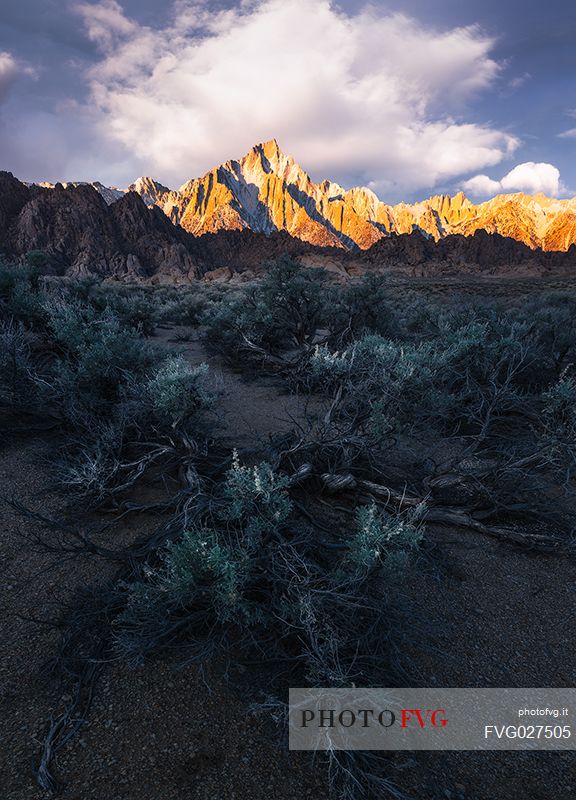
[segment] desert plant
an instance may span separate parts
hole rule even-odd
[[[7,320],[12,319],[19,321],[29,327],[36,327],[42,329],[45,322],[45,315],[43,307],[44,293],[40,286],[37,271],[31,268],[8,264],[0,264],[0,318]]]
[[[204,364],[192,366],[186,362],[182,356],[174,355],[166,358],[153,372],[144,387],[144,391],[149,400],[155,421],[163,427],[175,427],[197,410],[208,407],[212,400],[212,395],[207,386],[208,366]]]
[[[56,453],[55,477],[72,494],[100,501],[130,487],[151,465],[163,460],[175,464],[188,453],[196,436],[194,413],[209,406],[212,398],[207,381],[207,366],[190,366],[176,353],[141,342],[126,316],[126,299],[120,293],[111,304],[107,291],[102,302],[94,298],[99,290],[90,282],[77,286],[55,280],[41,290],[26,270],[9,268],[0,271],[0,294],[5,300],[4,311],[8,319],[2,322],[0,333],[1,399],[3,406],[31,410],[39,416],[49,413],[60,425],[63,434],[62,445]]]
[[[9,322],[0,322],[0,405],[7,407],[13,411],[24,408],[33,408],[36,404],[38,393],[38,387],[36,379],[36,370],[33,362],[31,350],[27,335],[22,323]]]
[[[85,412],[104,413],[109,407],[120,399],[122,387],[127,376],[143,374],[162,359],[160,353],[138,341],[122,324],[118,317],[107,307],[102,313],[90,306],[60,298],[47,303],[48,328],[62,355],[56,364],[52,383],[54,395],[60,399],[64,409],[69,409],[69,418],[76,417]]]
[[[207,642],[223,642],[235,631],[236,646],[250,650],[266,642],[271,655],[285,656],[288,650],[310,679],[322,670],[324,681],[339,674],[343,686],[353,670],[368,670],[364,678],[374,680],[371,659],[353,655],[358,632],[353,632],[346,617],[349,604],[361,602],[370,631],[378,618],[382,624],[386,598],[380,589],[373,598],[373,579],[390,568],[394,554],[411,551],[418,543],[416,515],[400,520],[390,513],[388,521],[376,521],[375,511],[359,512],[356,524],[359,532],[346,545],[341,538],[347,531],[333,532],[338,545],[331,555],[325,539],[301,520],[290,496],[291,480],[264,463],[251,467],[240,464],[237,454],[209,506],[199,499],[198,509],[211,508],[208,517],[203,509],[194,524],[185,528],[175,542],[167,546],[157,566],[146,569],[142,579],[129,589],[129,601],[117,627],[118,649],[128,658],[139,661],[151,650],[162,648],[171,640],[176,619],[187,630],[186,648],[203,656]],[[372,545],[379,548],[379,557],[373,559],[370,571],[359,571],[364,551]],[[386,633],[382,631],[372,645],[382,653],[382,669],[386,664]],[[372,534],[379,524],[377,542],[367,542],[368,528]],[[401,559],[396,558],[395,569],[402,569]]]
[[[293,478],[276,472],[269,464],[243,465],[235,452],[231,465],[209,498],[197,497],[197,518],[178,533],[172,528],[170,542],[155,553],[150,553],[132,580],[123,587],[123,609],[114,624],[115,652],[133,663],[141,663],[150,653],[181,647],[184,658],[200,662],[214,655],[263,659],[279,669],[283,679],[311,685],[349,686],[353,681],[373,686],[392,681],[404,624],[395,602],[394,576],[404,575],[420,545],[419,509],[410,514],[383,513],[370,506],[359,511],[350,531],[346,525],[328,531],[308,526],[292,497]],[[346,798],[353,784],[368,774],[379,791],[395,792],[393,785],[385,777],[385,760],[350,758],[347,765],[332,763],[333,789]],[[279,698],[272,703],[276,709],[282,705]]]
[[[260,359],[268,354],[277,355],[284,351],[296,350],[310,346],[315,339],[318,328],[322,326],[325,317],[324,308],[323,286],[325,277],[321,270],[305,269],[286,256],[279,260],[259,284],[250,288],[226,305],[222,304],[205,315],[207,342],[211,348],[234,359],[240,355],[247,360],[255,358]]]
[[[210,306],[210,302],[205,292],[200,289],[191,290],[182,288],[178,293],[168,297],[160,298],[155,308],[155,318],[160,323],[170,323],[194,327],[199,325]]]
[[[382,563],[395,569],[422,540],[422,523],[425,511],[424,503],[407,511],[404,515],[392,514],[379,510],[374,502],[370,505],[361,507],[356,511],[356,521],[357,531],[350,544],[350,558],[355,565],[362,569],[372,568],[377,564]]]
[[[387,283],[382,275],[368,274],[358,282],[354,282],[343,288],[333,288],[326,302],[325,325],[331,332],[333,343],[341,346],[366,333],[372,333],[388,337],[393,337],[399,334],[400,330],[398,315],[391,302]]]
[[[50,262],[50,256],[45,252],[41,250],[30,250],[26,255],[26,265],[31,268],[40,270],[48,266]]]

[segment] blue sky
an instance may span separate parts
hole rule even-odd
[[[566,0],[499,0],[473,4],[452,0],[359,3],[355,0],[246,0],[239,2],[124,0],[21,0],[4,4],[0,12],[0,166],[25,180],[95,180],[123,186],[144,172],[174,187],[227,159],[241,156],[252,144],[274,137],[317,179],[328,177],[347,186],[369,185],[385,201],[410,200],[462,188],[477,200],[502,191],[520,190],[570,196],[576,193],[576,5]]]

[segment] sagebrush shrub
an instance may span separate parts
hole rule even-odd
[[[9,406],[15,409],[19,407],[29,407],[35,404],[39,391],[30,347],[23,324],[12,321],[0,322],[0,404]]]
[[[42,327],[45,320],[43,305],[45,296],[39,284],[39,277],[36,271],[32,268],[0,263],[0,318],[6,320],[16,320],[23,323],[28,327]]]
[[[231,466],[210,502],[210,513],[184,528],[177,540],[166,546],[158,566],[145,569],[144,579],[128,588],[127,604],[117,629],[118,650],[132,660],[140,661],[150,649],[163,648],[176,620],[185,626],[189,620],[187,647],[202,657],[209,642],[222,641],[233,632],[236,647],[263,648],[281,654],[298,652],[307,678],[346,686],[352,671],[361,668],[357,649],[364,636],[370,638],[375,652],[381,652],[388,635],[384,627],[385,596],[374,596],[371,580],[403,570],[420,540],[419,524],[422,508],[403,515],[380,514],[371,508],[358,511],[354,533],[345,532],[344,544],[335,551],[346,555],[330,558],[331,551],[315,530],[302,525],[291,498],[289,478],[273,470],[269,464],[243,465],[235,452]],[[361,633],[351,621],[352,608],[361,608],[365,627]],[[380,634],[371,638],[369,630],[378,624]]]
[[[57,464],[56,475],[59,483],[75,496],[96,501],[104,499],[116,485],[118,481],[123,482],[127,476],[122,471],[122,451],[125,444],[126,431],[121,420],[115,419],[110,420],[90,421],[90,425],[81,431],[81,437],[73,441],[63,452]]]
[[[542,410],[542,427],[537,440],[540,445],[543,460],[549,470],[556,468],[562,481],[571,480],[576,471],[576,378],[566,370],[560,377],[558,381],[541,394]]]
[[[404,514],[389,514],[381,510],[374,504],[361,507],[356,511],[356,523],[357,531],[351,541],[349,558],[355,566],[365,569],[371,568],[380,563],[397,568],[407,560],[409,553],[417,547],[423,538],[422,521],[426,509],[424,503]]]
[[[327,296],[325,304],[324,323],[333,333],[334,338],[340,342],[349,341],[366,333],[373,333],[392,338],[400,334],[400,325],[397,313],[390,301],[389,290],[385,279],[382,275],[368,274],[358,282],[354,282],[347,287],[335,289]]]
[[[182,356],[174,355],[167,358],[156,368],[145,384],[144,390],[153,410],[153,414],[159,424],[173,427],[199,409],[208,407],[213,399],[207,383],[208,367],[205,363],[194,367],[186,362]]]
[[[111,405],[119,400],[128,378],[143,374],[162,358],[160,354],[136,339],[109,308],[99,312],[91,306],[61,299],[46,304],[49,330],[62,351],[62,358],[56,363],[53,385],[53,392],[73,414],[76,409],[103,413]]]
[[[50,256],[45,251],[39,250],[30,250],[26,255],[26,265],[31,268],[38,269],[46,268],[50,262]]]
[[[549,424],[554,427],[566,429],[572,429],[576,423],[576,379],[570,373],[564,373],[557,382],[542,393],[543,409],[544,416]]]
[[[223,492],[226,504],[222,512],[222,518],[235,522],[246,522],[248,533],[262,536],[285,522],[291,512],[291,504],[287,494],[288,478],[276,473],[268,463],[262,463],[252,467],[241,465],[238,454],[234,450],[232,468],[228,473]]]
[[[273,354],[300,347],[313,340],[317,330],[325,320],[324,273],[320,270],[303,269],[290,258],[286,257],[280,259],[260,283],[210,310],[205,315],[207,342],[215,349],[234,358],[241,351],[250,352],[246,348],[247,342]]]
[[[154,576],[156,591],[148,596],[152,613],[156,603],[170,601],[182,606],[200,604],[207,615],[220,625],[231,623],[250,627],[263,622],[274,610],[265,603],[259,602],[254,595],[255,585],[262,580],[267,580],[261,561],[266,538],[278,533],[287,520],[291,510],[291,504],[286,491],[287,479],[274,473],[269,464],[263,463],[252,467],[242,466],[236,453],[226,477],[211,525],[198,524],[185,529],[178,541],[167,548],[164,557],[164,565]]]
[[[90,279],[78,282],[53,278],[40,283],[30,269],[9,266],[0,270],[0,405],[25,408],[40,414],[43,409],[61,422],[63,443],[56,457],[55,478],[73,494],[99,501],[132,485],[155,458],[178,447],[178,443],[195,441],[196,412],[209,406],[212,400],[206,365],[192,366],[175,352],[143,342],[137,335],[150,332],[153,303],[145,291],[106,288]]]

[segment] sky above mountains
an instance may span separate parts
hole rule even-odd
[[[434,193],[463,190],[476,200],[509,191],[543,192],[556,196],[576,195],[576,6],[568,0],[551,0],[545,5],[534,0],[488,0],[473,5],[454,0],[359,3],[355,0],[243,0],[239,2],[131,0],[68,1],[64,0],[20,0],[0,8],[0,166],[25,180],[99,180],[106,184],[127,185],[139,174],[149,174],[174,187],[230,158],[241,157],[254,143],[275,137],[317,181],[327,177],[345,186],[368,185],[385,201],[412,200]]]

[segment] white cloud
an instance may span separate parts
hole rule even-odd
[[[516,166],[500,180],[494,180],[483,174],[477,175],[461,184],[464,191],[475,196],[491,196],[501,193],[506,193],[519,191],[534,194],[541,192],[554,198],[566,190],[560,179],[560,173],[557,167],[548,163],[525,162]]]
[[[559,138],[576,138],[576,128],[573,128],[568,130],[564,131],[559,134],[558,135]]]
[[[523,85],[532,79],[532,75],[528,72],[524,72],[523,74],[512,79],[509,83],[510,88],[515,89],[521,88]]]
[[[0,51],[0,104],[5,100],[12,86],[20,74],[21,70],[13,56],[8,52],[4,51]]]
[[[89,38],[100,45],[104,51],[112,50],[117,36],[128,36],[132,34],[137,34],[138,30],[136,24],[126,18],[120,5],[116,0],[102,0],[98,4],[86,3],[78,3],[74,9],[83,16]]]
[[[469,179],[462,184],[463,190],[467,193],[474,196],[492,196],[502,192],[503,188],[500,181],[494,180],[483,174],[479,174]]]
[[[524,73],[515,77],[508,81],[506,89],[503,93],[504,96],[511,94],[517,91],[525,85],[529,81],[532,79],[532,75],[528,72],[524,72]]]
[[[239,157],[255,143],[274,137],[315,176],[373,184],[380,192],[422,189],[498,163],[517,148],[518,139],[491,126],[465,122],[466,101],[494,84],[500,68],[489,55],[493,42],[476,27],[457,28],[443,32],[427,28],[405,15],[389,13],[372,6],[348,16],[327,0],[244,0],[236,8],[211,12],[205,2],[177,0],[172,21],[166,29],[154,30],[127,19],[116,0],[76,6],[84,18],[88,33],[101,49],[102,60],[91,72],[92,100],[101,128],[112,138],[123,143],[144,169],[173,184],[192,177],[233,156]]]

